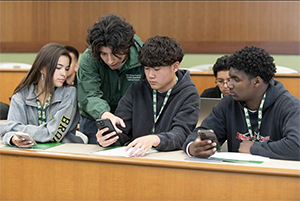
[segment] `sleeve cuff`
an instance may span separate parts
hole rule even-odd
[[[192,157],[192,156],[189,152],[189,147],[193,142],[194,141],[190,142],[186,147],[186,151],[185,149],[186,154],[190,157]]]

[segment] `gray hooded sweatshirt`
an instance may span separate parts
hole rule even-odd
[[[34,85],[30,85],[29,87],[13,95],[10,106],[7,123],[0,123],[0,132],[2,140],[4,144],[10,144],[11,137],[18,131],[28,133],[36,142],[74,142],[83,143],[80,137],[75,136],[75,133],[79,119],[79,113],[77,107],[76,88],[71,86],[63,86],[55,90],[51,104],[46,107],[46,123],[39,125],[38,122],[38,112],[37,103],[34,92]]]

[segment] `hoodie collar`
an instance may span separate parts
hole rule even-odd
[[[35,85],[31,84],[28,89],[27,94],[25,101],[26,105],[34,107],[37,107],[36,98],[36,96],[34,92],[34,86]],[[58,88],[56,88],[54,92],[54,97],[53,95],[52,101],[51,103],[53,104],[59,102],[61,102],[63,99],[63,93],[62,93],[64,86]]]
[[[282,83],[276,80],[272,79],[271,79],[269,83],[269,85],[267,91],[265,103],[264,105],[264,109],[265,109],[271,106],[277,99],[280,96],[287,91],[284,87]]]

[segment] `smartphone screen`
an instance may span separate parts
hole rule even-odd
[[[96,120],[96,124],[98,128],[98,129],[102,129],[107,127],[110,129],[102,134],[104,136],[114,131],[117,133],[115,130],[113,125],[111,121],[109,121],[111,120],[107,118],[105,119],[98,119]],[[117,136],[117,134],[113,136],[112,136],[109,138],[107,140],[112,138],[116,136]]]

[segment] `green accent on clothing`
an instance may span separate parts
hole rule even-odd
[[[77,74],[78,84],[77,86],[78,90],[78,104],[81,115],[82,115],[90,119],[96,119],[101,117],[104,112],[108,111],[114,113],[119,101],[124,95],[128,88],[132,83],[144,78],[145,79],[144,68],[138,61],[138,52],[143,44],[140,38],[134,36],[135,44],[130,47],[130,53],[128,58],[120,70],[112,70],[101,60],[94,60],[91,54],[89,48],[82,54]]]
[[[36,99],[37,103],[38,119],[39,126],[40,125],[46,123],[46,108],[49,104],[52,96],[50,93],[49,95],[45,101],[45,103],[43,107],[42,108],[41,103],[39,99],[38,98]]]

